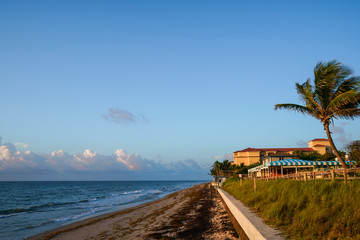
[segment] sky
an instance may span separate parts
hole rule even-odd
[[[313,76],[313,70],[317,62],[336,59],[354,70],[354,75],[360,75],[360,1],[139,1],[32,1],[0,0],[0,105],[2,112],[0,119],[0,180],[189,180],[210,179],[209,170],[215,160],[232,159],[232,152],[249,147],[304,147],[310,139],[327,137],[321,123],[315,119],[287,111],[274,111],[274,105],[280,103],[301,103],[296,93],[295,82],[302,83]],[[352,121],[335,121],[332,131],[335,143],[340,149],[351,141],[360,139],[359,119]]]

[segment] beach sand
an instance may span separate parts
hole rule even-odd
[[[234,228],[221,200],[216,191],[211,191],[208,183],[195,186],[169,195],[161,199],[128,209],[113,213],[102,215],[68,225],[28,238],[29,240],[40,239],[127,239],[231,239],[240,239]]]

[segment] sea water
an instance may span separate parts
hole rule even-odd
[[[205,181],[115,181],[81,182],[72,182],[0,182],[0,239],[16,240],[25,238],[58,227],[93,216],[116,211],[127,208],[160,198],[177,191],[191,187]]]

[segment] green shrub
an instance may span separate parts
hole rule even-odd
[[[230,178],[224,184],[222,188],[250,207],[257,211],[260,216],[263,217],[268,224],[276,226],[281,229],[288,238],[293,239],[360,239],[360,180],[349,181],[346,185],[341,181],[332,182],[324,180],[310,181],[306,182],[289,180],[265,181],[257,181],[257,190],[255,194],[252,180],[244,180],[240,188],[239,178]]]

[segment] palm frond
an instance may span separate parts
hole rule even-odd
[[[336,97],[341,94],[350,90],[354,89],[358,91],[360,90],[360,77],[354,76],[344,80],[339,86],[338,84],[337,89],[334,95],[334,97]]]
[[[276,104],[275,106],[275,110],[279,110],[283,109],[301,113],[313,116],[313,110],[308,108],[308,107],[300,105],[295,104],[291,104],[290,103],[286,104]]]
[[[329,101],[329,99],[331,95],[333,87],[336,83],[328,80],[333,79],[332,75],[334,75],[335,70],[339,65],[339,63],[335,61],[330,61],[332,62],[325,63],[319,62],[316,66],[314,70],[314,75],[315,95],[318,100],[318,102],[321,106],[321,107],[325,109]]]
[[[347,91],[338,95],[336,98],[331,101],[327,107],[326,111],[332,111],[333,108],[334,110],[343,108],[350,104],[355,104],[360,103],[360,92],[354,89]]]
[[[360,77],[352,76],[353,71],[348,67],[335,60],[327,62],[318,62],[314,69],[314,85],[311,85],[310,78],[303,84],[296,83],[296,90],[304,105],[290,104],[275,104],[275,110],[284,109],[305,114],[310,115],[318,119],[325,125],[330,123],[334,119],[342,118],[343,119],[352,119],[356,117],[360,117]]]
[[[313,109],[320,109],[320,107],[314,98],[313,90],[312,90],[313,88],[310,83],[310,79],[309,79],[304,83],[302,84],[296,83],[296,89],[299,96],[306,105],[306,107]]]
[[[356,118],[356,117],[360,117],[360,108],[356,107],[358,108],[350,108],[338,110],[332,114],[335,116],[340,119],[350,119],[352,120]]]
[[[335,60],[325,63],[318,63],[314,71],[315,94],[319,100],[320,105],[325,109],[332,99],[334,99],[340,87],[352,73],[353,71],[348,67]],[[349,81],[346,82],[348,83],[343,86],[349,85]]]

